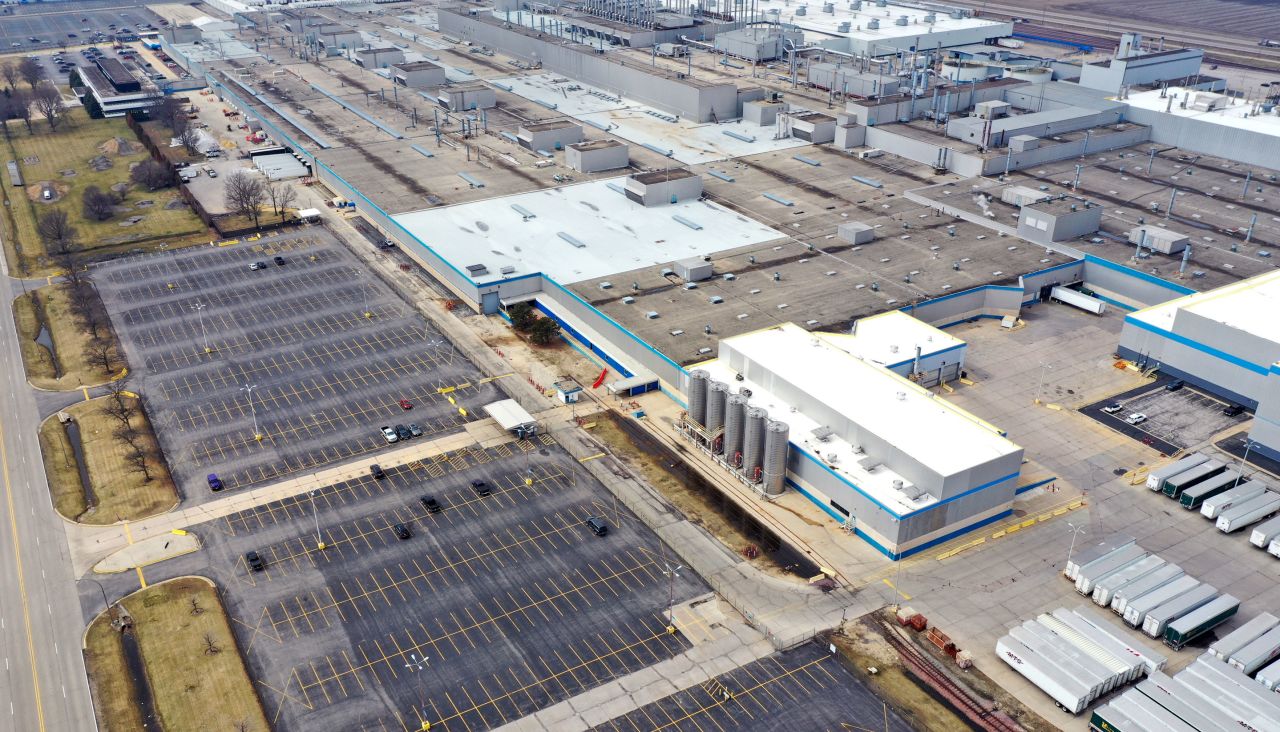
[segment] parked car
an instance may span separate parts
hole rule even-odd
[[[1114,414],[1122,411],[1123,407],[1120,403],[1112,403],[1102,408],[1102,411],[1109,414]]]
[[[214,473],[207,474],[208,485],[211,491],[216,492],[220,491],[224,489],[224,485],[220,478]]]
[[[1147,421],[1147,416],[1142,413],[1133,413],[1128,416],[1125,421],[1131,425],[1137,425]]]
[[[256,271],[267,268],[265,262],[258,261],[250,264],[249,267],[251,271]]]
[[[273,259],[274,263],[278,266],[283,266],[286,264],[286,260],[281,256],[274,256]],[[210,177],[214,177],[213,171],[209,171]]]
[[[397,402],[402,409],[407,411],[413,409],[413,404],[409,400],[405,399],[401,399]]]
[[[410,539],[412,534],[408,525],[403,523],[397,523],[392,527],[394,532],[398,539],[405,540]]]
[[[1183,380],[1176,380],[1169,383],[1165,386],[1165,390],[1170,392],[1174,392],[1182,389],[1185,384]]]
[[[379,464],[371,464],[369,470],[371,476],[377,480],[381,480],[386,477],[385,473]]]
[[[410,432],[413,437],[421,437],[424,433],[421,427],[416,423],[409,423],[408,428]]]
[[[608,532],[608,526],[602,517],[593,517],[586,518],[585,525],[597,536],[605,536]]]
[[[491,494],[491,488],[487,482],[483,480],[474,480],[470,483],[473,489],[479,496],[487,496]]]
[[[435,497],[423,495],[420,499],[421,504],[427,512],[433,514],[438,513],[442,510],[442,506]]]
[[[397,424],[394,429],[399,440],[406,441],[412,438],[412,434],[406,426],[402,424]]]
[[[395,430],[388,426],[383,425],[380,429],[383,436],[387,443],[395,443],[399,438]]]
[[[1232,404],[1223,409],[1223,414],[1227,416],[1237,416],[1246,410],[1242,405]]]
[[[260,572],[265,570],[265,563],[258,552],[251,550],[245,554],[246,565],[254,572]]]

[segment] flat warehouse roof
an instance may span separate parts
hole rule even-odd
[[[965,346],[965,341],[898,310],[892,310],[881,314],[867,317],[856,321],[853,333],[849,335],[823,334],[832,344],[854,355],[879,365],[890,367],[914,360],[916,346],[921,347],[921,357]]]
[[[820,336],[790,323],[720,341],[721,362],[730,348],[769,372],[775,379],[790,383],[857,424],[861,428],[885,440],[943,477],[957,474],[985,462],[1022,451],[1020,447],[998,433],[996,428],[892,372],[859,359]],[[789,415],[784,414],[774,417],[786,421]]]
[[[646,208],[610,186],[623,187],[626,178],[614,178],[408,213],[392,217],[460,270],[480,264],[489,271],[472,279],[484,283],[540,272],[564,284],[729,249],[782,238],[784,234],[711,202],[696,200]],[[696,230],[676,217],[701,226]],[[513,268],[504,274],[501,268]]]
[[[1135,312],[1129,318],[1172,332],[1177,310],[1187,310],[1200,316],[1253,335],[1280,344],[1280,286],[1280,270],[1260,275],[1209,291],[1190,295]]]
[[[1179,117],[1193,118],[1197,120],[1280,137],[1280,117],[1267,114],[1254,114],[1255,103],[1228,96],[1226,107],[1210,111],[1197,110],[1188,105],[1185,109],[1180,106],[1184,99],[1194,103],[1198,91],[1179,87],[1170,87],[1164,93],[1159,89],[1129,94],[1124,100],[1132,107],[1164,113]]]

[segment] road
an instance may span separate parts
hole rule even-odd
[[[4,387],[0,405],[0,563],[0,654],[3,658],[3,674],[0,678],[0,729],[45,732],[95,730],[96,724],[81,649],[84,624],[69,555],[65,524],[52,508],[37,436],[39,416],[32,390],[26,382],[11,306],[15,289],[6,266],[0,283],[0,366]]]

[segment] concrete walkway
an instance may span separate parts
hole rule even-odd
[[[100,561],[93,568],[93,573],[106,574],[123,572],[194,552],[200,549],[201,545],[196,534],[182,531],[150,537],[117,550]]]

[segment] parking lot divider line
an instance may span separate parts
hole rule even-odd
[[[375,666],[376,661],[372,661],[369,657],[363,646],[358,646],[357,648],[364,659],[364,664],[356,668],[365,670],[371,675],[373,682],[382,683],[382,680],[378,677]],[[385,660],[385,656],[384,658],[380,660]]]
[[[350,696],[346,689],[344,684],[339,676],[336,666],[334,664],[331,656],[326,656],[325,659],[329,665],[333,676],[332,678],[337,681],[339,688],[342,692],[343,698],[347,698]]]
[[[314,662],[309,661],[308,664],[315,681],[314,686],[318,686],[326,699],[327,704],[331,705],[333,701],[315,668]]]
[[[344,649],[340,649],[340,652],[349,669],[348,673],[355,679],[362,692],[368,691],[359,675],[359,674],[355,672],[355,667],[351,659]]]
[[[300,634],[295,623],[293,618],[287,609],[283,601],[279,602],[281,610],[284,615],[284,619],[288,621],[289,626],[293,633],[295,638],[300,637]]]
[[[463,725],[465,729],[471,732],[472,728],[463,715],[458,709],[458,707],[448,692],[448,690],[445,690],[444,695],[450,706],[454,711],[454,715],[447,719],[458,719]]]

